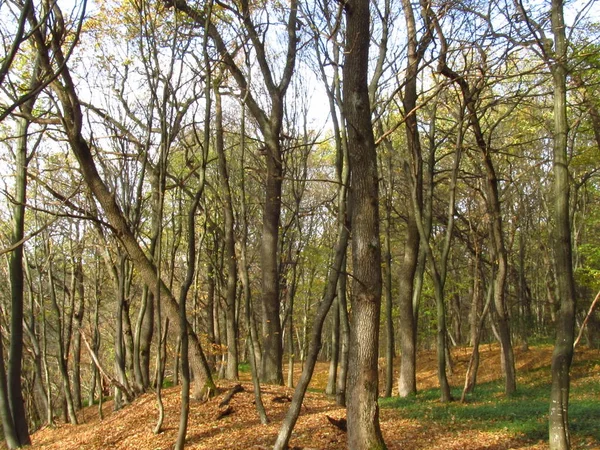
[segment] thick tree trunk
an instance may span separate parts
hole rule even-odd
[[[348,437],[348,447],[355,449],[381,449],[385,447],[379,424],[378,391],[378,346],[382,283],[378,207],[378,178],[376,150],[374,140],[367,83],[370,35],[370,13],[368,0],[349,0],[346,4],[346,53],[343,70],[343,90],[344,112],[348,134],[349,165],[351,174],[349,203],[351,212],[353,285],[351,298],[352,312],[350,339],[349,372],[347,403]]]
[[[262,301],[263,305],[262,324],[263,341],[261,364],[261,381],[268,384],[283,384],[282,361],[283,353],[281,327],[279,316],[280,307],[279,290],[279,225],[281,209],[282,177],[281,151],[277,136],[267,147],[266,164],[267,168],[265,192],[265,201],[263,209],[263,228],[261,246],[262,287]]]
[[[415,275],[418,263],[420,239],[415,216],[415,208],[423,209],[423,163],[417,114],[417,77],[421,69],[420,65],[424,54],[431,40],[431,34],[428,30],[419,38],[412,3],[407,0],[402,0],[402,6],[406,24],[408,37],[408,53],[403,104],[406,123],[406,132],[409,161],[405,170],[413,172],[407,176],[415,182],[416,196],[411,196],[412,209],[408,214],[407,233],[404,258],[399,279],[400,340],[401,352],[400,377],[398,382],[399,394],[402,398],[417,393],[416,380],[417,322],[418,315],[415,307],[414,294]]]
[[[570,368],[573,356],[573,347],[575,328],[576,297],[572,261],[572,249],[569,207],[570,186],[567,149],[568,124],[567,119],[566,84],[567,69],[566,65],[567,49],[562,0],[552,0],[551,20],[555,43],[555,57],[550,61],[554,87],[554,144],[553,148],[554,158],[553,164],[554,178],[554,206],[555,222],[554,237],[557,285],[560,301],[560,308],[558,316],[556,338],[551,367],[552,373],[551,399],[549,417],[549,441],[551,450],[565,450],[570,448],[570,438],[568,416],[570,381]]]
[[[414,277],[416,272],[419,252],[419,235],[415,220],[414,213],[409,213],[405,251],[399,278],[399,311],[400,323],[398,328],[399,332],[401,357],[400,366],[400,374],[398,382],[398,392],[400,397],[406,397],[417,393],[416,374],[417,334],[417,326],[415,312],[413,306],[413,289]]]

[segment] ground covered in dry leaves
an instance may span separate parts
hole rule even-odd
[[[32,434],[33,449],[73,450],[78,449],[120,449],[153,450],[172,448],[176,440],[179,415],[180,391],[178,387],[163,390],[166,417],[162,433],[155,435],[152,431],[156,423],[158,414],[155,393],[144,394],[132,404],[116,412],[112,411],[112,402],[104,402],[104,420],[99,420],[97,406],[86,409],[80,412],[81,425],[75,426],[60,424],[53,428],[47,427]],[[263,386],[263,399],[270,421],[266,427],[260,424],[254,407],[252,386],[247,375],[242,382],[244,392],[237,393],[230,402],[234,412],[220,420],[216,420],[217,413],[223,409],[218,406],[228,390],[235,383],[219,382],[221,394],[205,403],[193,402],[191,406],[186,448],[195,449],[270,449],[289,404],[273,401],[277,397],[293,395],[292,389],[275,386]],[[521,436],[516,436],[507,431],[483,431],[467,423],[439,424],[432,421],[403,418],[401,409],[382,408],[380,418],[383,435],[389,449],[547,449],[546,442],[532,442]],[[290,443],[290,448],[307,449],[346,449],[346,434],[330,424],[326,417],[345,418],[345,409],[336,406],[334,400],[321,393],[326,383],[328,365],[322,362],[318,367]],[[548,346],[516,352],[519,382],[527,382],[527,372],[544,367],[549,368],[535,373],[547,373],[549,390],[549,371],[552,348]],[[497,346],[482,346],[481,364],[478,379],[479,384],[497,379],[500,375],[499,351]],[[428,352],[418,355],[418,386],[420,390],[436,387],[435,354]],[[599,369],[600,351],[577,349],[576,359],[596,360],[594,364],[585,365],[585,373],[574,374],[573,382],[586,377],[600,377]],[[462,386],[470,349],[465,348],[454,351],[454,370],[450,380],[454,386]],[[600,442],[588,442],[585,448],[600,448]]]

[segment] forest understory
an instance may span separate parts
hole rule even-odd
[[[481,362],[475,394],[464,404],[441,405],[435,394],[437,385],[435,351],[422,351],[418,358],[418,380],[419,394],[408,402],[418,406],[416,418],[414,408],[394,407],[394,400],[385,400],[380,411],[381,428],[388,449],[547,449],[547,408],[533,421],[536,429],[524,433],[503,425],[500,417],[513,413],[515,423],[538,398],[532,399],[525,391],[531,388],[549,391],[552,346],[534,346],[528,350],[516,349],[518,390],[513,399],[514,413],[501,406],[503,399],[498,345],[481,346]],[[157,419],[157,404],[155,393],[146,393],[121,410],[113,413],[113,401],[106,401],[103,406],[104,420],[99,420],[97,404],[79,412],[80,425],[58,424],[53,428],[47,427],[32,434],[32,449],[76,450],[113,449],[155,450],[172,448],[177,436],[180,400],[180,387],[176,386],[163,390],[165,413],[163,431],[157,435],[152,432]],[[241,373],[241,381],[244,391],[234,395],[230,403],[231,413],[219,420],[216,416],[226,408],[218,406],[227,392],[235,383],[223,380],[217,384],[221,393],[205,403],[191,402],[186,449],[270,449],[289,405],[285,398],[290,398],[294,390],[281,386],[262,386],[263,400],[271,423],[262,426],[257,416],[249,373]],[[336,405],[334,399],[323,394],[327,381],[328,363],[321,362],[317,366],[289,447],[299,449],[347,449],[346,434],[331,424],[327,418],[340,419],[345,418],[345,409]],[[589,428],[576,426],[587,418],[579,415],[600,417],[600,351],[577,347],[572,370],[571,413],[573,448],[599,449],[600,445],[598,433],[589,436]],[[453,370],[449,378],[453,387],[462,388],[471,349],[467,347],[453,349]],[[578,403],[590,405],[596,410],[577,408]],[[487,411],[486,415],[476,416],[478,410]],[[384,370],[383,359],[380,364],[380,373]],[[497,422],[493,409],[498,408]],[[475,416],[470,418],[469,408]]]

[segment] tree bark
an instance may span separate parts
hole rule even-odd
[[[351,174],[349,204],[351,215],[352,243],[352,293],[351,298],[352,312],[350,343],[348,393],[347,399],[348,447],[358,449],[380,449],[385,447],[379,424],[378,389],[378,346],[382,283],[378,207],[378,181],[377,159],[372,126],[367,77],[368,73],[370,32],[370,13],[368,0],[349,0],[345,5],[346,20],[345,57],[343,72],[343,107],[348,135],[349,168]]]
[[[568,131],[566,89],[567,65],[567,45],[562,0],[552,0],[551,22],[554,39],[554,54],[552,59],[548,61],[551,69],[554,87],[554,138],[553,151],[554,191],[554,240],[556,263],[556,276],[560,301],[560,309],[558,314],[555,347],[553,352],[551,368],[552,374],[551,397],[549,416],[549,442],[551,450],[565,450],[570,448],[570,435],[568,417],[570,382],[570,368],[573,356],[573,347],[575,328],[576,296],[572,262],[572,246],[569,208],[570,186],[567,149],[567,137]]]

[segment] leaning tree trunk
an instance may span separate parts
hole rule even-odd
[[[552,0],[552,28],[555,40],[555,54],[551,64],[554,88],[554,140],[553,153],[555,220],[554,238],[556,265],[556,274],[560,304],[560,308],[557,320],[557,328],[555,346],[552,358],[552,376],[551,399],[549,417],[549,442],[551,450],[565,450],[570,448],[570,441],[568,415],[570,380],[570,368],[572,360],[575,325],[575,287],[572,263],[572,250],[569,205],[569,177],[567,147],[567,135],[568,131],[566,93],[566,78],[567,74],[566,61],[566,36],[562,0]]]
[[[378,346],[382,283],[378,207],[378,176],[376,151],[371,120],[367,78],[368,74],[370,32],[369,27],[370,19],[369,0],[348,0],[345,7],[346,19],[346,53],[343,70],[343,102],[348,138],[349,165],[351,176],[349,209],[351,213],[353,286],[351,300],[352,312],[350,342],[348,393],[347,400],[348,448],[359,449],[386,448],[379,425],[378,388]]]
[[[59,75],[51,85],[62,107],[63,123],[69,144],[78,161],[84,180],[103,209],[108,221],[137,269],[142,280],[153,291],[154,297],[164,302],[165,311],[178,329],[179,325],[179,308],[172,292],[162,280],[157,277],[156,267],[142,249],[114,196],[102,179],[98,171],[89,145],[83,136],[83,116],[79,99],[68,67],[65,65]],[[191,364],[203,389],[214,392],[215,387],[200,341],[188,322],[186,326],[190,338]],[[42,60],[42,67],[50,73],[54,73],[50,58],[50,50],[42,36],[37,31],[34,35],[36,46]],[[53,55],[61,64],[65,62],[61,46],[61,34],[65,30],[57,30],[51,43]]]

